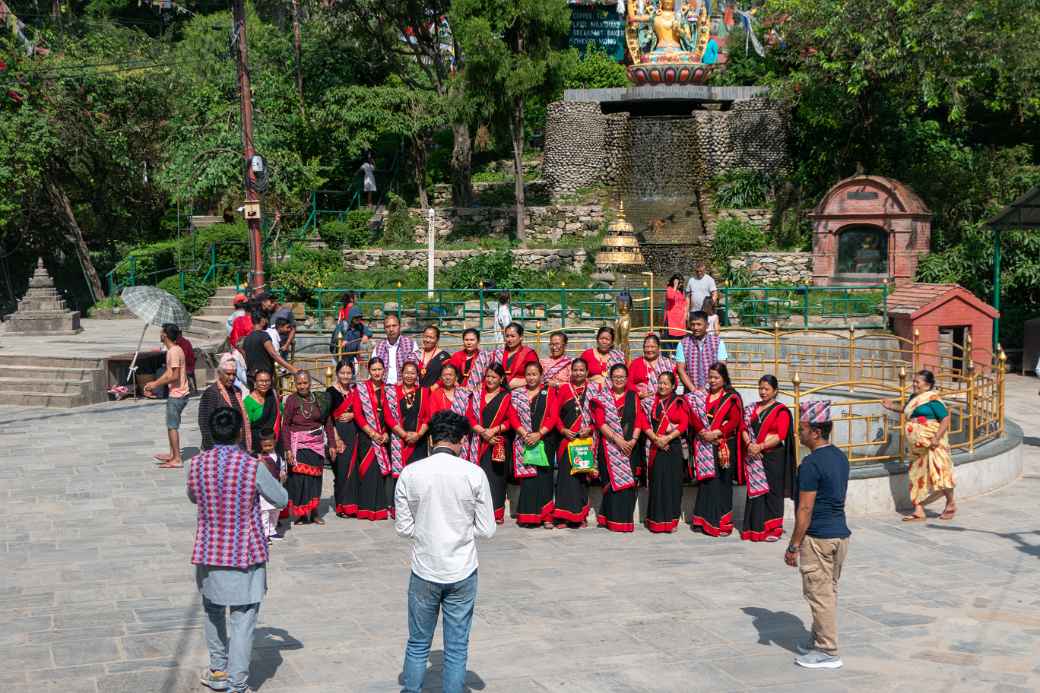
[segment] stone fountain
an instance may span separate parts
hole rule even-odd
[[[81,331],[79,312],[68,310],[65,303],[54,286],[53,281],[40,258],[34,273],[29,282],[28,291],[19,302],[16,312],[10,315],[5,324],[7,334],[38,335],[66,335],[75,334]]]

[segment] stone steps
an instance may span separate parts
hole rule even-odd
[[[64,357],[48,357],[28,355],[0,354],[0,405],[66,408],[107,401],[106,391],[107,378],[103,359]]]

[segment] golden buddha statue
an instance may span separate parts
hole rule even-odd
[[[692,50],[694,41],[693,32],[686,18],[687,11],[685,5],[677,9],[675,0],[659,0],[659,4],[650,3],[645,14],[639,13],[636,3],[629,3],[629,16],[628,20],[630,24],[643,24],[643,29],[640,33],[639,42],[646,52],[678,52]]]
[[[618,315],[615,321],[614,327],[615,333],[615,343],[621,349],[625,356],[626,361],[630,360],[630,352],[629,337],[632,325],[632,319],[630,314],[631,302],[631,295],[626,291],[620,294],[617,299],[617,305]]]

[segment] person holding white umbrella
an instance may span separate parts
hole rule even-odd
[[[166,350],[166,369],[162,376],[144,385],[145,394],[165,385],[170,385],[166,403],[166,424],[170,448],[170,454],[158,453],[154,457],[161,462],[160,468],[179,468],[183,466],[179,443],[179,428],[183,411],[187,404],[190,391],[188,383],[185,352],[176,343],[181,334],[180,327],[171,323],[166,323],[161,327],[160,338]]]

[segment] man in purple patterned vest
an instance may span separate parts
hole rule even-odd
[[[697,390],[706,390],[709,366],[717,362],[725,362],[728,357],[725,345],[719,335],[707,333],[707,316],[702,310],[691,313],[689,320],[689,334],[680,341],[676,349],[675,358],[679,377],[687,393]]]
[[[401,325],[399,317],[395,314],[389,313],[384,318],[384,328],[386,339],[379,341],[373,351],[373,357],[378,357],[382,359],[386,367],[385,384],[394,385],[398,384],[404,363],[411,361],[417,364],[421,361],[416,343],[409,337],[401,335]]]
[[[215,446],[193,457],[188,466],[187,495],[198,506],[197,525],[192,561],[196,568],[196,581],[203,598],[205,613],[204,630],[210,657],[209,667],[203,673],[200,683],[216,691],[246,692],[255,627],[260,604],[266,591],[266,563],[268,559],[268,542],[261,523],[259,499],[260,495],[276,508],[283,508],[288,502],[287,492],[265,466],[237,445],[243,424],[241,412],[228,407],[220,407],[209,413],[208,422]],[[226,616],[228,609],[230,613],[230,633]]]

